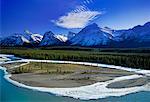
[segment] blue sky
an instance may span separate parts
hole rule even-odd
[[[44,34],[45,32],[50,30],[57,34],[67,34],[69,30],[70,31],[77,32],[82,28],[89,24],[93,23],[97,23],[100,27],[105,27],[105,26],[109,27],[113,29],[127,29],[132,27],[136,25],[143,24],[149,21],[150,21],[150,0],[1,0],[1,36],[6,36],[16,32],[21,33],[26,29],[30,30],[31,32]]]

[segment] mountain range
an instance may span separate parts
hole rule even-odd
[[[69,46],[75,46],[94,47],[150,47],[150,22],[148,22],[143,25],[139,25],[134,27],[130,29],[124,30],[114,30],[108,27],[101,28],[95,23],[92,24],[87,26],[77,33],[70,32],[69,31],[67,36],[60,34],[55,34],[51,31],[46,32],[42,37],[42,35],[37,33],[33,33],[27,30],[24,31],[24,33],[16,33],[11,36],[5,37],[6,38],[1,38],[0,43],[1,46],[31,46],[35,47],[42,46],[64,46],[62,45]]]

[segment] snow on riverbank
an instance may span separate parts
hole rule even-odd
[[[62,96],[67,96],[75,98],[84,99],[84,100],[93,99],[103,98],[111,96],[120,96],[125,95],[130,93],[134,93],[140,91],[150,91],[150,83],[149,83],[146,85],[134,87],[126,88],[115,89],[111,88],[107,88],[106,86],[111,83],[124,80],[131,79],[140,78],[144,75],[150,76],[150,72],[149,70],[145,70],[135,69],[118,66],[102,64],[94,63],[80,62],[66,61],[62,61],[46,60],[42,60],[26,59],[22,59],[20,60],[14,61],[2,62],[5,63],[24,62],[31,62],[29,61],[36,62],[44,62],[61,63],[79,64],[88,65],[112,68],[124,70],[142,74],[143,75],[134,75],[119,77],[112,80],[111,80],[104,82],[98,82],[94,84],[85,86],[70,88],[52,88],[38,87],[28,86],[15,81],[11,79],[10,80],[11,75],[7,73],[6,68],[2,67],[0,67],[0,69],[4,70],[5,74],[4,78],[13,84],[18,86],[34,90],[45,92],[47,92]]]

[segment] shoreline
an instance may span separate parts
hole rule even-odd
[[[133,93],[140,91],[150,91],[150,85],[148,84],[142,86],[127,88],[114,89],[112,88],[107,88],[107,85],[113,82],[114,82],[127,79],[134,79],[142,77],[142,75],[134,75],[119,77],[109,81],[103,82],[98,82],[94,84],[90,85],[77,87],[69,88],[52,88],[40,87],[28,86],[13,80],[10,78],[11,76],[6,70],[6,68],[0,66],[0,70],[1,68],[4,72],[5,73],[4,78],[11,83],[17,86],[21,87],[38,91],[51,93],[60,96],[66,96],[70,97],[77,98],[85,100],[94,99],[105,98],[111,96],[120,96],[128,94]],[[150,71],[148,70],[133,69],[129,68],[121,67],[119,66],[109,65],[108,66],[108,67],[112,66],[117,69],[122,69],[139,73],[139,74],[143,74],[148,76],[150,75]],[[98,66],[102,65],[106,67],[107,65],[101,64],[92,63],[82,62],[75,62],[69,61],[67,62],[76,64],[93,65],[98,65]],[[56,63],[56,62],[61,63],[67,63],[66,61],[62,61],[42,60],[33,60],[31,61],[43,62],[47,62],[45,61]],[[32,60],[31,59],[23,59],[20,61],[30,61]],[[14,62],[13,60],[12,64]],[[101,90],[102,89],[104,90]]]

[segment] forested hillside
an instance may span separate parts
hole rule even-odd
[[[123,66],[137,68],[146,69],[150,69],[150,53],[131,53],[123,51],[124,52],[116,52],[113,50],[108,50],[107,49],[105,53],[104,51],[106,50],[102,50],[104,52],[97,51],[81,51],[61,50],[51,50],[33,49],[1,49],[1,53],[9,54],[13,54],[19,57],[28,58],[40,59],[53,60],[60,60],[75,61],[92,62],[96,62],[105,64],[109,64]]]

